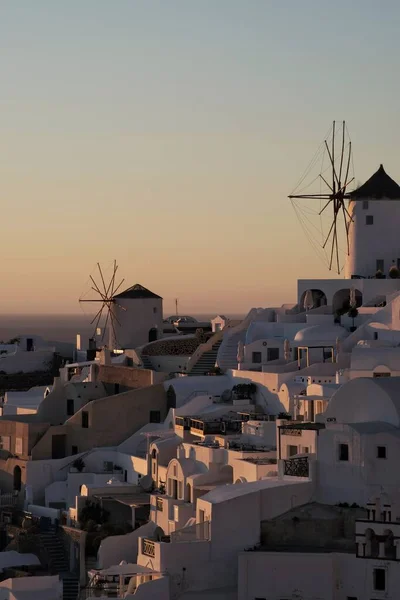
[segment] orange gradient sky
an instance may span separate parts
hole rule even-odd
[[[254,0],[155,1],[92,0],[57,3],[47,0],[2,3],[0,29],[2,92],[0,96],[1,141],[0,145],[1,233],[1,313],[68,313],[79,311],[78,300],[97,261],[109,265],[115,257],[128,286],[138,282],[163,296],[166,314],[174,309],[174,298],[179,296],[181,313],[245,313],[250,307],[296,301],[296,278],[330,276],[306,240],[287,197],[304,170],[334,118],[347,121],[354,145],[357,180],[364,181],[383,162],[388,173],[398,180],[398,90],[399,42],[397,32],[400,10],[394,1],[386,1],[384,14],[377,3],[339,1],[333,14],[330,3],[316,0],[282,3]]]

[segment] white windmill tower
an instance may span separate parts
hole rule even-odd
[[[374,277],[378,271],[387,274],[391,266],[400,267],[400,237],[399,233],[400,215],[400,186],[385,172],[382,163],[378,170],[361,186],[349,194],[349,204],[348,208],[351,219],[349,226],[349,253],[346,259],[345,268],[345,277]]]

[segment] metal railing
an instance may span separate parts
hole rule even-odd
[[[22,503],[20,501],[20,496],[18,493],[10,492],[11,493],[1,494],[0,497],[0,507],[11,506],[16,506]]]
[[[171,532],[170,537],[171,543],[187,542],[192,541],[206,541],[210,540],[210,528],[210,521],[205,521],[203,522],[194,524],[194,525],[180,529],[174,532]]]
[[[155,556],[155,541],[145,538],[143,539],[142,540],[142,554],[149,557],[154,558]]]
[[[308,457],[302,457],[298,458],[293,458],[284,460],[284,475],[302,477],[309,477],[309,464]]]

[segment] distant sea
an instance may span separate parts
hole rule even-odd
[[[19,335],[39,335],[44,339],[49,341],[68,342],[76,342],[76,334],[80,333],[84,338],[92,335],[94,330],[93,325],[90,325],[90,316],[82,314],[76,314],[72,315],[0,315],[0,341],[5,342]],[[217,313],[211,314],[191,314],[199,321],[209,320],[215,317]],[[230,314],[226,315],[234,319],[243,318],[245,315]],[[165,317],[170,316],[167,313]]]

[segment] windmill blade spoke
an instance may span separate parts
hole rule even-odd
[[[349,185],[354,181],[354,177],[353,177],[343,185],[338,192],[338,193],[343,192],[343,194],[345,194],[346,188]]]
[[[125,279],[122,279],[122,280],[115,290],[113,292],[113,297],[122,285],[124,283]]]
[[[108,309],[105,323],[102,337],[102,341],[103,341],[106,333],[108,320],[109,320],[110,310],[109,306]]]
[[[95,290],[100,296],[104,297],[103,293],[102,293],[97,285],[97,284],[93,277],[90,274],[90,278],[94,286],[94,288],[91,288]]]
[[[320,216],[329,205],[330,205],[331,201],[332,200],[329,200],[322,209],[319,213]]]
[[[107,296],[112,298],[114,293],[114,285],[116,273],[118,269],[118,267],[116,263],[116,260],[114,260],[114,266],[113,273],[109,286],[107,290]]]
[[[105,305],[103,304],[95,326],[95,335],[97,330],[97,329],[99,325]]]
[[[100,273],[101,278],[104,290],[104,293],[106,296],[107,292],[103,275],[102,270],[100,264],[101,263],[97,263],[98,268]]]
[[[341,155],[340,160],[339,179],[339,188],[341,184],[341,180],[343,161],[344,156],[345,136],[345,121],[343,121],[342,126],[342,138]]]
[[[91,326],[94,323],[98,316],[102,311],[104,307],[104,302],[102,306],[96,314],[95,316],[90,323]]]
[[[319,176],[325,183],[331,191],[332,193],[333,191],[333,190],[331,186],[323,176],[321,173]]]
[[[293,195],[287,197],[290,199],[332,199],[332,194],[316,194],[312,195],[311,194],[307,195]]]
[[[334,186],[335,181],[335,179],[337,184],[339,187],[339,181],[336,172],[333,158],[332,157],[329,147],[326,141],[325,142],[325,143],[328,154],[332,168],[333,176],[333,184],[334,194],[335,192],[335,184]]]
[[[344,221],[345,225],[346,233],[347,253],[348,256],[350,254],[349,247],[349,224],[346,218],[346,210],[344,205],[342,202],[342,208]]]
[[[102,300],[96,300],[99,301],[106,301],[106,297],[100,292],[99,291],[100,297],[101,295]],[[93,286],[91,289],[96,292],[97,292],[97,291]],[[94,299],[93,301],[95,301]]]
[[[340,276],[340,272],[339,253],[338,239],[337,232],[337,228],[335,225],[335,232],[334,232],[336,248],[336,256],[337,268],[337,272]]]
[[[332,223],[328,233],[326,237],[325,241],[322,247],[324,249],[327,244],[333,229],[335,224],[336,218],[337,217],[335,217]]]
[[[354,223],[354,220],[350,214],[347,209],[344,205],[343,203],[343,207],[345,212],[348,216],[352,223],[353,221]]]
[[[349,143],[349,148],[347,164],[346,171],[346,175],[344,180],[345,180],[347,183],[350,166],[351,157],[352,147],[351,140]],[[353,178],[354,180],[354,177]]]

